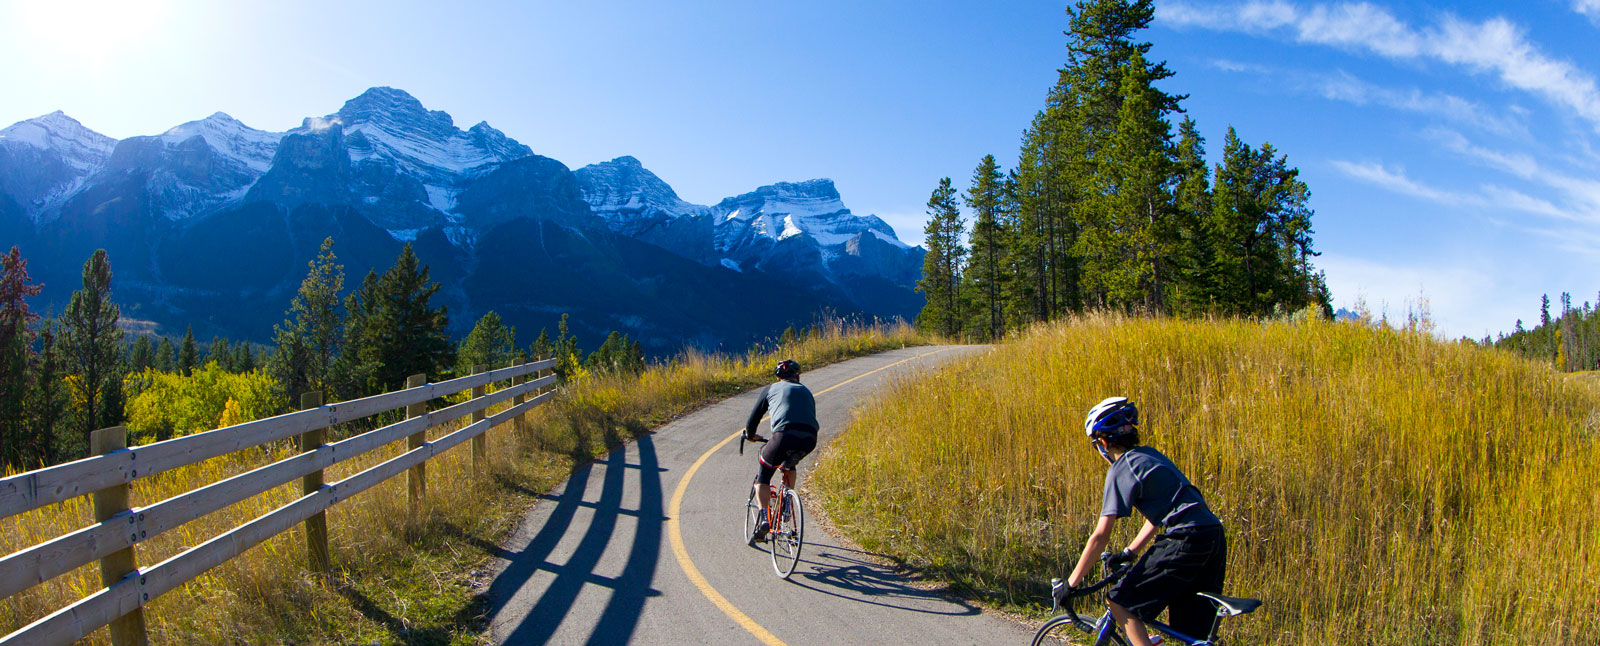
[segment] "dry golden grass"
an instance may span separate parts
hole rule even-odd
[[[861,327],[834,322],[822,325],[818,334],[770,352],[735,356],[690,354],[637,375],[591,377],[573,385],[551,403],[490,432],[490,478],[473,478],[470,449],[459,448],[428,462],[428,506],[418,521],[408,520],[405,477],[394,478],[330,509],[327,515],[335,574],[324,581],[305,572],[305,543],[298,529],[273,538],[147,606],[146,619],[153,643],[164,644],[475,644],[483,641],[482,571],[492,548],[510,531],[539,495],[561,481],[577,465],[704,403],[762,383],[779,354],[812,366],[925,341],[905,325]],[[298,480],[139,544],[138,563],[152,565],[298,497]],[[135,482],[132,504],[146,505],[290,455],[287,444],[265,449],[247,450]],[[91,564],[0,602],[0,636],[99,590],[98,567]],[[0,521],[0,554],[10,553],[91,524],[92,503],[83,497]],[[327,481],[334,482],[403,452],[403,441],[328,470]],[[96,645],[109,643],[103,628],[84,641]],[[433,439],[459,426],[431,430]]]
[[[1591,516],[1599,506],[1596,390],[1508,353],[1437,341],[1425,334],[1326,322],[1158,321],[1096,316],[1034,329],[984,355],[900,380],[860,409],[850,431],[831,444],[814,474],[817,491],[837,522],[868,549],[883,550],[999,603],[1033,608],[1047,596],[1041,582],[1068,572],[1096,518],[1106,466],[1082,436],[1082,415],[1104,396],[1127,395],[1140,404],[1144,441],[1169,455],[1202,490],[1227,527],[1230,541],[1228,593],[1267,600],[1261,613],[1228,621],[1229,636],[1244,644],[1436,644],[1587,643],[1600,631],[1600,531]],[[1127,541],[1138,524],[1124,521],[1114,545]]]

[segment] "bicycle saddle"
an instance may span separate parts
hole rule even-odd
[[[1209,600],[1218,606],[1219,613],[1223,616],[1233,616],[1247,614],[1257,609],[1263,604],[1262,600],[1229,597],[1221,595],[1201,592],[1195,594]]]

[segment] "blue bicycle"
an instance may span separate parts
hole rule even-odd
[[[1113,555],[1106,553],[1101,555],[1101,566],[1109,570],[1106,576],[1094,584],[1073,590],[1068,589],[1065,580],[1051,579],[1053,605],[1052,612],[1057,614],[1040,628],[1032,642],[1033,646],[1071,643],[1065,637],[1074,630],[1093,637],[1093,646],[1111,645],[1129,646],[1108,609],[1098,618],[1080,614],[1075,609],[1075,599],[1095,593],[1124,576],[1133,565],[1127,564],[1111,570],[1107,564]],[[1209,634],[1203,639],[1182,634],[1159,622],[1147,622],[1148,628],[1167,637],[1163,644],[1190,646],[1218,646],[1220,642],[1214,641],[1221,619],[1251,613],[1263,604],[1260,600],[1229,597],[1217,594],[1196,593],[1216,606],[1217,613]]]

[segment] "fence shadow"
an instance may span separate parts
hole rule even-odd
[[[651,587],[660,556],[664,517],[660,468],[651,436],[643,435],[633,444],[620,446],[605,458],[590,463],[574,472],[562,493],[554,498],[555,506],[548,519],[524,549],[504,555],[511,563],[491,584],[487,596],[491,603],[490,614],[515,613],[521,621],[506,634],[504,644],[542,644],[549,641],[565,620],[586,621],[570,612],[586,586],[599,586],[610,589],[610,596],[586,643],[591,644],[625,643],[635,632],[646,598],[660,594]],[[623,516],[635,517],[633,538],[622,573],[613,578],[595,573]],[[555,576],[532,603],[512,605],[514,593],[542,573]],[[629,473],[638,473],[640,497],[639,510],[623,510],[621,505]],[[562,564],[550,563],[550,556],[570,531],[582,530],[582,537]],[[591,504],[582,499],[596,468],[604,467],[600,498]],[[591,508],[593,515],[586,527],[574,527],[573,519],[579,508]],[[637,452],[638,464],[627,463],[629,450]]]

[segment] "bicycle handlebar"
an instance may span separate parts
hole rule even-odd
[[[742,457],[743,453],[743,447],[746,442],[757,443],[765,443],[769,441],[769,439],[758,435],[754,440],[745,436],[742,430],[740,432],[740,439],[738,452]]]
[[[1059,590],[1066,584],[1064,579],[1052,579],[1052,613],[1071,615],[1074,625],[1086,632],[1093,631],[1093,626],[1086,623],[1084,618],[1075,611],[1074,599],[1092,594],[1121,578],[1131,569],[1132,563],[1125,564],[1119,568],[1111,569],[1108,564],[1113,556],[1111,552],[1103,552],[1100,558],[1101,566],[1108,570],[1106,576],[1100,580],[1087,586],[1072,589],[1066,594],[1058,594]]]

